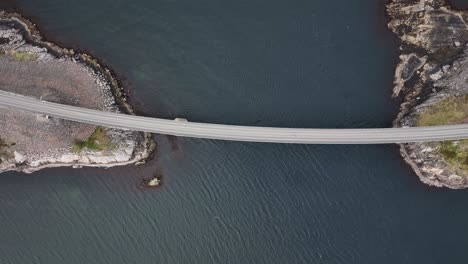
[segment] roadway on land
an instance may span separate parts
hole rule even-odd
[[[0,91],[0,107],[5,107],[45,114],[53,117],[107,127],[117,128],[185,137],[236,141],[307,144],[377,144],[434,141],[468,139],[468,124],[443,126],[402,128],[337,129],[291,128],[263,127],[241,126],[188,122],[122,114],[95,110],[60,104],[42,101],[38,99]]]

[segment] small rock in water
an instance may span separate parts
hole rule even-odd
[[[156,177],[152,179],[148,182],[148,186],[153,187],[159,186],[160,182],[160,179],[157,177]]]

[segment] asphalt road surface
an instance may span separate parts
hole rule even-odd
[[[45,114],[53,117],[102,126],[185,137],[225,140],[237,141],[283,143],[312,144],[377,144],[434,141],[468,139],[468,124],[458,125],[408,128],[380,128],[358,129],[324,129],[302,128],[285,128],[241,126],[200,123],[170,120],[148,117],[128,115],[94,110],[42,101],[34,98],[18,95],[0,90],[0,108],[5,107]]]

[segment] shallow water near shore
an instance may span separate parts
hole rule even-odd
[[[433,188],[423,185],[400,157],[397,146],[317,146],[241,143],[156,136],[159,147],[154,160],[143,166],[108,169],[49,169],[32,174],[6,173],[0,176],[0,263],[329,263],[463,263],[468,234],[464,227],[468,217],[466,206],[467,192]],[[19,0],[15,6],[32,18],[50,39],[68,46],[86,50],[111,66],[131,91],[131,101],[143,114],[167,118],[184,117],[192,121],[268,126],[325,127],[389,127],[398,110],[398,102],[390,100],[393,69],[397,54],[397,43],[385,26],[382,3],[374,0],[341,0],[332,2],[297,0],[287,2],[259,0],[244,2],[209,0],[195,2],[186,0],[160,1],[103,0],[99,1]],[[164,184],[159,190],[142,192],[136,187],[140,178],[152,176],[155,171],[164,174]]]

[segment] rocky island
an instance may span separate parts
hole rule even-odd
[[[401,50],[400,62],[396,69],[394,84],[393,96],[403,98],[400,112],[393,125],[397,127],[430,126],[468,123],[468,12],[452,9],[445,0],[392,0],[387,6],[387,12],[391,20],[388,26],[401,40],[400,52]],[[401,144],[401,152],[406,162],[410,164],[423,182],[435,186],[457,189],[468,187],[468,139],[458,141],[434,142]]]
[[[133,113],[131,106],[127,103],[123,89],[110,70],[103,66],[89,55],[60,47],[44,40],[34,24],[17,14],[0,12],[0,89],[7,91],[38,98],[42,100],[106,111]],[[154,146],[149,134],[138,132],[104,128],[55,118],[44,115],[3,108],[0,113],[0,172],[15,170],[29,173],[47,167],[69,166],[78,167],[86,166],[99,167],[108,167],[138,163],[146,159]]]

